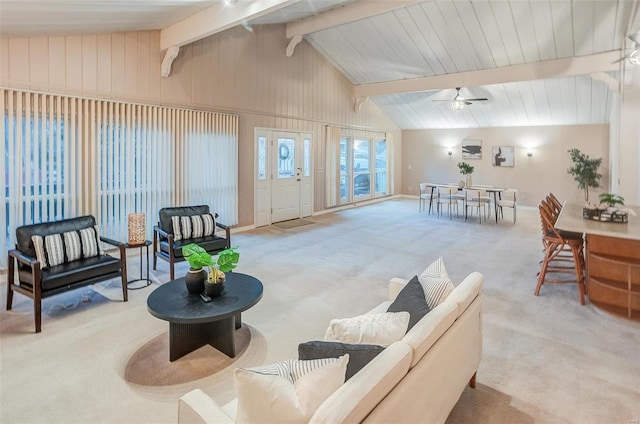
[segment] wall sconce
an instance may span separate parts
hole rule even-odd
[[[448,151],[448,155],[451,156],[452,156],[452,151],[450,148]]]
[[[528,157],[532,157],[533,156],[533,152],[531,148],[527,148],[527,155]]]

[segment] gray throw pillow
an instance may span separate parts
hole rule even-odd
[[[372,360],[381,352],[385,349],[381,346],[365,344],[348,344],[339,342],[321,341],[311,341],[299,344],[298,349],[299,360],[307,360],[327,358],[338,358],[349,353],[349,359],[346,370],[345,381],[349,379]]]
[[[387,312],[400,312],[404,311],[409,312],[410,316],[407,332],[421,319],[430,311],[430,309],[425,298],[425,294],[421,284],[417,276],[414,276],[405,286],[400,292],[394,301],[387,310]]]

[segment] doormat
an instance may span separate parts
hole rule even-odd
[[[278,228],[289,229],[299,227],[311,224],[314,224],[314,222],[302,219],[294,219],[292,220],[284,221],[273,224],[275,226],[280,227]]]

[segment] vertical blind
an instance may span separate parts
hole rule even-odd
[[[147,215],[147,236],[151,230],[161,207],[185,204],[207,204],[221,216],[221,221],[233,226],[237,223],[238,183],[238,117],[234,115],[22,91],[0,89],[0,109],[3,113],[0,130],[4,137],[5,156],[1,163],[0,178],[5,188],[5,205],[0,213],[0,249],[5,252],[14,246],[15,228],[21,225],[55,220],[88,214],[94,215],[101,226],[104,235],[120,240],[127,240],[127,214],[140,211]],[[0,255],[0,266],[6,266],[6,255]]]

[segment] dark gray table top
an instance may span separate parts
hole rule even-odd
[[[210,322],[224,319],[250,308],[261,299],[263,292],[263,284],[254,277],[245,274],[234,272],[227,273],[223,291],[221,296],[213,299],[208,303],[203,302],[199,295],[188,293],[183,277],[166,283],[154,290],[149,296],[147,300],[148,311],[154,316],[160,319],[179,324],[194,324]]]

